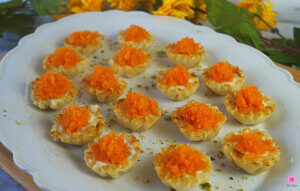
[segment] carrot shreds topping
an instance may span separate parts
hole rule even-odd
[[[94,72],[86,77],[84,79],[82,82],[85,87],[89,87],[101,90],[113,89],[117,89],[121,87],[121,84],[119,83],[117,78],[115,78],[113,70],[110,68],[105,67],[97,65],[94,68]]]
[[[151,38],[151,36],[149,32],[143,28],[139,26],[135,25],[131,25],[125,32],[124,40],[126,41],[139,42],[143,40]]]
[[[263,104],[263,97],[256,86],[252,85],[250,86],[243,86],[240,91],[237,92],[236,97],[236,105],[239,111],[241,112],[248,113],[254,110],[256,111],[260,111],[266,108],[265,107]]]
[[[43,100],[52,99],[56,99],[60,98],[67,93],[71,91],[71,83],[67,78],[60,74],[56,74],[49,72],[47,72],[31,83],[36,87],[35,91],[37,98]]]
[[[162,83],[167,85],[170,86],[175,86],[179,85],[188,86],[191,84],[187,81],[189,81],[190,77],[189,71],[183,66],[182,65],[178,65],[174,67],[169,71],[163,74],[163,78]]]
[[[151,100],[151,99],[145,96],[140,93],[128,93],[124,102],[124,114],[134,118],[137,118],[141,116],[155,115],[156,114],[158,109],[158,105],[155,99]]]
[[[65,68],[70,68],[76,65],[82,60],[82,59],[73,49],[65,47],[59,47],[61,48],[57,48],[55,52],[49,56],[48,60],[52,66],[53,65],[55,67],[63,66]]]
[[[200,43],[195,43],[193,38],[192,38],[187,37],[183,38],[179,41],[176,43],[168,45],[173,49],[173,53],[176,54],[193,55],[197,54],[198,52]]]
[[[210,68],[209,77],[213,80],[219,83],[225,82],[229,82],[233,80],[235,76],[235,73],[236,71],[234,67],[227,62],[229,61],[224,61],[226,62],[220,62],[216,64]]]
[[[275,142],[269,139],[267,140],[263,140],[264,134],[265,133],[260,132],[250,133],[246,131],[250,129],[248,128],[247,128],[243,130],[244,134],[240,135],[233,135],[229,138],[227,139],[229,142],[236,143],[234,147],[235,152],[244,153],[250,157],[257,157],[264,154],[268,151],[273,151]]]
[[[91,45],[95,46],[99,44],[98,43],[96,39],[103,35],[100,34],[96,31],[81,31],[79,32],[73,32],[66,40],[67,43],[74,46],[84,46]]]
[[[135,48],[129,45],[124,45],[121,47],[121,51],[117,54],[116,59],[115,57],[117,63],[121,66],[127,66],[134,67],[138,65],[144,64],[146,62],[147,56],[142,52],[144,51]]]
[[[108,164],[123,164],[126,160],[130,153],[130,149],[128,145],[124,140],[124,136],[118,136],[115,132],[111,132],[105,136],[101,138],[99,138],[97,143],[94,142],[89,144],[89,149],[91,149],[93,153],[94,157],[96,161],[104,162]]]
[[[88,108],[86,107],[78,107],[74,104],[73,103],[70,107],[63,109],[61,121],[61,126],[64,131],[68,134],[76,132],[81,130],[81,128],[86,126],[88,123],[90,116],[90,112]]]
[[[196,102],[192,102],[188,103],[186,108],[182,111],[181,115],[182,115],[185,121],[191,124],[184,128],[187,128],[194,131],[199,131],[202,129],[206,131],[208,131],[212,128],[214,128],[217,124],[219,122],[225,118],[224,114],[220,113],[218,113],[213,109],[202,103]]]
[[[203,160],[203,155],[197,150],[193,150],[187,145],[185,144],[181,144],[175,151],[172,151],[168,148],[163,148],[163,152],[164,158],[161,165],[165,167],[171,174],[177,176],[181,176],[185,174],[194,175],[195,175],[197,171],[204,169],[207,165],[207,162]]]

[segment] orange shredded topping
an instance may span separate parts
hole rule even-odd
[[[79,32],[73,32],[66,40],[67,43],[74,46],[84,46],[91,45],[96,46],[98,45],[98,41],[96,39],[103,35],[101,35],[96,31],[81,31]]]
[[[137,118],[141,116],[155,115],[157,113],[158,109],[158,104],[155,99],[151,100],[151,99],[145,96],[140,93],[128,93],[124,102],[124,114],[134,118]]]
[[[88,108],[86,107],[78,107],[74,104],[73,103],[70,107],[63,109],[61,121],[61,126],[64,131],[68,134],[80,131],[82,127],[85,127],[88,123],[90,116],[90,112]]]
[[[270,140],[263,140],[264,133],[260,132],[251,133],[247,132],[250,129],[248,128],[244,129],[243,130],[244,134],[240,135],[233,135],[229,138],[226,140],[233,143],[236,142],[234,149],[236,152],[243,153],[247,152],[246,153],[247,156],[256,158],[260,155],[262,155],[268,151],[272,151],[274,150],[274,146],[273,146],[275,142],[269,139]]]
[[[172,71],[166,72],[164,75],[163,73],[163,78],[162,83],[167,85],[168,86],[175,86],[179,85],[188,86],[191,84],[187,81],[189,81],[190,77],[189,71],[183,66],[181,65],[177,65],[170,70]]]
[[[49,72],[47,72],[41,76],[36,80],[32,82],[33,86],[35,86],[35,92],[38,99],[43,100],[52,99],[56,99],[60,98],[67,93],[71,91],[71,83],[67,78],[60,74],[56,74]]]
[[[98,142],[97,143],[93,142],[89,144],[89,149],[91,149],[93,153],[95,161],[99,161],[104,162],[108,164],[123,164],[126,160],[130,153],[130,149],[128,145],[124,140],[124,136],[118,136],[115,132],[111,132],[105,136],[101,138],[98,138]]]
[[[131,25],[125,32],[124,40],[126,41],[139,42],[143,40],[151,38],[151,36],[149,32],[143,28],[139,26],[135,25]]]
[[[87,76],[82,82],[85,87],[89,87],[101,90],[114,89],[119,89],[121,86],[121,84],[119,83],[117,78],[115,78],[113,70],[110,68],[105,67],[97,65],[95,66],[94,67],[94,72],[90,75]]]
[[[73,49],[65,47],[60,47],[55,50],[55,52],[48,57],[48,61],[51,62],[49,63],[55,67],[63,66],[65,68],[70,68],[77,65],[82,59]]]
[[[147,56],[142,52],[144,51],[135,48],[129,45],[122,45],[121,50],[117,55],[116,58],[115,57],[117,63],[121,66],[127,66],[134,67],[145,63],[147,59]]]
[[[161,165],[165,167],[171,174],[177,176],[181,176],[185,174],[194,175],[195,175],[197,171],[204,169],[207,165],[207,162],[203,160],[203,155],[197,150],[192,150],[188,145],[184,144],[181,144],[175,151],[172,151],[168,148],[164,148],[162,152],[163,152],[164,158]]]
[[[202,128],[206,131],[208,131],[216,126],[218,122],[224,119],[225,115],[221,113],[218,113],[213,109],[202,103],[196,102],[192,102],[188,103],[186,108],[182,111],[181,115],[182,115],[185,121],[191,124],[184,128],[187,128],[194,131],[200,131]]]
[[[220,62],[216,64],[210,68],[209,77],[213,80],[219,83],[226,82],[230,82],[234,79],[236,71],[236,70],[233,66],[228,63],[228,61],[224,61],[226,62]]]
[[[237,92],[236,97],[236,105],[239,111],[241,112],[248,113],[255,110],[256,111],[260,111],[265,109],[265,107],[263,104],[263,97],[261,93],[259,92],[257,87],[253,85],[249,86],[243,86],[240,91]]]
[[[195,43],[193,38],[186,37],[184,38],[183,38],[175,44],[170,44],[169,47],[171,47],[173,51],[174,54],[194,55],[198,53],[200,43]]]

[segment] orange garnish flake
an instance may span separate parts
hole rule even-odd
[[[116,55],[115,59],[117,63],[121,66],[127,66],[134,67],[145,63],[147,59],[147,57],[142,50],[140,50],[129,45],[122,45],[120,52]]]
[[[48,57],[48,61],[51,62],[49,63],[55,67],[63,66],[65,68],[70,68],[76,66],[82,59],[73,49],[65,47],[60,47],[55,50],[55,52]]]
[[[164,148],[162,152],[163,152],[164,158],[161,165],[167,169],[173,175],[177,176],[181,176],[185,174],[194,175],[196,174],[196,172],[203,169],[208,165],[206,161],[203,160],[203,155],[197,150],[192,150],[188,145],[184,144],[182,144],[174,151],[172,151],[168,148]]]
[[[226,61],[224,62],[220,62],[216,64],[210,68],[209,77],[213,80],[217,82],[217,83],[230,82],[234,79],[236,71],[235,67],[234,67]]]
[[[243,86],[236,94],[236,106],[240,112],[248,113],[252,111],[260,111],[265,109],[265,107],[263,104],[263,97],[256,86],[252,85],[250,86]]]
[[[61,126],[64,131],[68,134],[80,131],[82,127],[84,127],[87,125],[90,118],[90,112],[88,108],[86,107],[78,107],[74,104],[73,103],[70,107],[63,109],[61,121]]]
[[[155,99],[151,100],[151,99],[145,96],[140,93],[128,93],[124,102],[124,114],[134,118],[139,118],[137,117],[144,116],[153,115],[157,114],[158,108],[158,104]]]
[[[103,138],[98,138],[98,142],[93,142],[89,144],[89,149],[91,149],[95,160],[109,164],[123,164],[126,160],[130,153],[130,149],[128,145],[124,140],[124,136],[118,136],[115,132],[111,132],[105,136],[101,137]]]
[[[126,41],[139,42],[143,40],[151,38],[151,36],[149,32],[142,27],[135,25],[131,25],[125,32],[124,40]]]
[[[97,65],[95,66],[94,67],[94,72],[86,77],[84,79],[82,82],[85,87],[89,87],[101,90],[114,89],[119,89],[121,86],[121,84],[119,83],[117,78],[115,78],[113,70],[110,68],[105,67]]]
[[[163,74],[163,76],[162,83],[167,85],[168,86],[175,86],[179,85],[188,86],[191,84],[187,81],[189,81],[190,77],[189,71],[183,66],[181,65],[177,65],[174,67],[169,71]]]
[[[74,32],[66,39],[66,43],[67,43],[74,46],[84,46],[91,45],[96,46],[98,45],[98,41],[96,39],[103,35],[99,34],[99,32],[95,31],[89,31],[85,30],[85,31]]]
[[[170,44],[169,47],[171,47],[174,54],[194,55],[198,53],[199,49],[199,47],[200,43],[195,43],[194,39],[192,38],[186,37],[184,38],[183,38],[175,44]]]
[[[260,132],[251,133],[247,132],[250,128],[243,129],[244,134],[240,135],[233,135],[226,140],[233,143],[236,143],[234,147],[235,152],[244,153],[246,152],[246,155],[256,158],[260,155],[264,154],[268,151],[272,151],[275,149],[273,145],[275,144],[275,142],[269,139],[267,140],[263,140],[264,133]]]
[[[71,91],[71,83],[67,78],[60,74],[50,73],[52,72],[47,72],[34,81],[32,83],[35,88],[35,92],[38,99],[44,100],[51,99],[56,99],[60,98],[67,93]]]
[[[192,124],[185,127],[183,127],[194,131],[199,131],[203,129],[203,130],[208,131],[216,126],[218,122],[224,120],[225,116],[225,115],[221,113],[217,113],[216,111],[205,104],[197,102],[191,102],[189,103],[188,103],[186,108],[184,109],[183,110],[181,114],[186,122]]]

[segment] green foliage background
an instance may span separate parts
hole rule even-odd
[[[240,42],[256,48],[262,51],[270,57],[275,62],[277,62],[300,69],[300,28],[294,28],[294,39],[285,39],[281,38],[271,39],[265,39],[250,21],[249,14],[247,10],[243,8],[239,8],[234,4],[226,0],[204,0],[207,6],[208,18],[209,22],[214,26],[216,31],[230,35]],[[37,14],[42,16],[59,12],[68,4],[68,0],[11,0],[4,3],[0,3],[0,38],[3,37],[3,33],[6,32],[15,33],[21,36],[31,33],[34,29],[34,19]],[[154,10],[158,9],[162,4],[162,0],[157,0],[153,7]],[[269,42],[275,46],[269,46],[266,42]]]

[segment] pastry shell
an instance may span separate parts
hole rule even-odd
[[[74,66],[70,68],[66,68],[61,65],[62,66],[57,67],[53,66],[49,61],[49,56],[51,55],[49,55],[44,58],[42,65],[44,69],[53,73],[60,73],[65,76],[69,78],[73,78],[80,73],[82,73],[89,64],[89,60],[87,57],[83,56],[81,56],[82,58],[82,60]]]
[[[225,123],[226,121],[226,117],[223,113],[224,118],[223,120],[218,122],[215,127],[212,128],[207,131],[206,131],[203,129],[199,129],[199,131],[194,131],[185,127],[192,124],[189,123],[185,121],[183,117],[181,116],[181,112],[185,109],[187,105],[183,105],[185,106],[179,108],[172,113],[172,119],[174,123],[178,126],[180,131],[184,136],[186,138],[191,141],[203,141],[208,140],[212,138],[217,136],[220,130]],[[212,108],[215,112],[220,113],[221,113],[218,108],[217,106],[212,106],[209,104],[205,104],[209,107]]]
[[[142,150],[141,147],[140,140],[136,139],[134,135],[128,135],[124,133],[120,134],[125,137],[124,138],[128,144],[134,148],[135,152],[135,153],[132,157],[127,159],[124,164],[109,164],[102,166],[98,166],[96,162],[93,158],[93,155],[92,150],[88,149],[84,151],[84,159],[88,167],[101,176],[104,177],[118,178],[121,175],[127,172],[137,161]],[[94,142],[98,142],[98,138],[97,137],[94,141]]]
[[[117,36],[118,42],[122,45],[127,44],[132,46],[133,47],[144,50],[147,50],[153,45],[154,41],[152,35],[150,39],[145,39],[139,42],[126,41],[124,38],[126,30],[122,30],[118,32],[118,38]]]
[[[204,69],[202,76],[202,80],[205,86],[216,94],[219,95],[223,96],[227,94],[228,93],[238,91],[243,85],[246,79],[244,76],[242,76],[243,71],[237,67],[235,67],[236,71],[235,77],[234,78],[231,82],[227,82],[219,83],[213,80],[209,77],[210,69],[211,68]]]
[[[76,98],[77,94],[77,90],[78,91],[74,83],[72,81],[71,84],[71,91],[62,96],[61,98],[53,99],[42,100],[37,98],[35,91],[36,86],[32,86],[31,88],[32,94],[31,98],[33,102],[34,105],[41,109],[52,109],[57,110],[66,105]]]
[[[200,64],[204,58],[206,53],[203,47],[201,46],[198,52],[198,54],[193,55],[175,54],[174,55],[172,47],[168,46],[167,46],[165,50],[166,53],[169,59],[176,65],[182,65],[186,67],[187,68],[192,68],[196,66],[200,65]]]
[[[61,128],[61,124],[62,114],[58,113],[56,118],[54,120],[54,124],[51,129],[51,134],[52,138],[56,141],[60,141],[64,143],[76,145],[84,145],[94,140],[94,138],[100,136],[102,133],[105,126],[105,118],[101,115],[101,111],[98,105],[93,105],[89,107],[89,110],[92,116],[90,118],[94,119],[93,120],[92,122],[89,121],[88,125],[87,125],[80,130],[80,131],[68,134]]]
[[[261,93],[263,97],[263,103],[265,103],[265,109],[260,111],[252,111],[248,113],[240,112],[236,106],[235,103],[236,96],[236,92],[231,92],[233,93],[229,93],[225,96],[225,100],[224,105],[225,105],[228,112],[229,113],[236,119],[244,125],[255,125],[265,120],[274,112],[275,106],[275,101],[263,93]]]
[[[159,73],[156,79],[156,85],[157,87],[164,96],[171,100],[175,101],[179,101],[185,99],[189,97],[198,89],[199,85],[199,80],[196,74],[194,73],[190,73],[191,77],[189,80],[191,84],[187,87],[185,86],[168,86],[165,84],[161,83],[163,78],[162,72],[159,72]]]
[[[128,66],[120,66],[115,60],[116,55],[119,53],[119,52],[112,57],[108,62],[109,66],[117,73],[122,76],[127,77],[132,77],[143,72],[150,66],[152,61],[151,56],[151,55],[144,51],[143,51],[147,58],[145,62],[145,63],[138,65],[134,67]]]
[[[128,129],[139,132],[145,131],[150,128],[154,125],[154,123],[158,121],[162,114],[162,110],[158,105],[158,110],[156,115],[142,116],[136,119],[129,117],[124,114],[123,103],[125,100],[126,99],[121,99],[117,101],[116,101],[114,105],[114,112],[116,116],[123,126]]]
[[[242,153],[239,153],[233,150],[233,143],[231,143],[225,140],[234,135],[243,133],[243,130],[238,131],[234,131],[226,135],[222,143],[223,147],[223,151],[225,156],[229,162],[242,171],[252,175],[256,175],[261,173],[269,169],[276,163],[280,160],[280,154],[281,152],[277,145],[275,145],[274,144],[275,148],[273,151],[268,151],[263,155],[259,155],[259,157],[255,159],[253,158],[248,157]],[[264,136],[263,137],[264,140],[272,140],[271,136],[267,135],[263,132]],[[247,132],[253,133],[260,132],[258,129],[252,129],[251,131],[249,128]]]
[[[104,37],[105,36],[101,35],[97,38],[96,37],[97,45],[77,46],[69,44],[67,39],[64,40],[64,45],[69,48],[71,48],[77,52],[78,54],[83,55],[88,57],[92,55],[103,46],[103,41]]]
[[[114,74],[115,78],[119,80],[118,81],[121,85],[122,86],[118,89],[113,89],[113,88],[105,90],[101,90],[85,86],[84,87],[91,96],[95,98],[100,102],[102,103],[106,103],[111,102],[118,98],[125,92],[127,85],[126,81],[121,78],[118,74]],[[84,81],[88,80],[87,77],[84,77],[83,80]]]
[[[213,170],[213,166],[211,161],[209,157],[205,155],[204,151],[200,151],[203,156],[203,158],[207,163],[208,165],[202,170],[196,173],[196,175],[185,174],[181,177],[177,177],[169,173],[168,173],[166,168],[160,165],[160,163],[164,160],[164,156],[165,157],[163,152],[157,153],[154,158],[154,166],[157,173],[161,181],[166,185],[175,189],[176,190],[184,191],[189,190],[197,186],[198,186],[206,180],[211,176]],[[169,148],[173,150],[174,150],[179,146],[177,145],[170,145]],[[197,150],[195,146],[190,146],[192,150]]]

